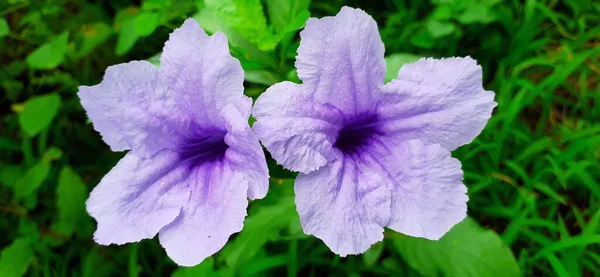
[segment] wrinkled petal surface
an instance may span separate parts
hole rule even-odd
[[[392,193],[391,212],[391,218],[387,227],[399,232],[412,236],[436,240],[440,238],[456,224],[463,220],[466,215],[468,198],[466,194],[468,188],[462,183],[463,175],[460,161],[451,157],[449,152],[439,145],[426,145],[418,140],[409,140],[395,145],[390,143],[380,148],[377,155],[383,170],[393,182],[390,188]]]
[[[485,91],[482,85],[482,70],[475,60],[468,58],[428,59],[422,59],[414,63],[403,66],[398,74],[398,78],[387,84],[381,89],[382,95],[378,108],[378,112],[382,120],[381,128],[391,136],[401,140],[420,139],[426,144],[439,144],[451,151],[462,145],[469,143],[481,132],[491,115],[492,111],[496,104],[493,100],[495,94],[491,91]]]
[[[258,98],[253,109],[253,115],[257,120],[253,126],[253,131],[278,163],[291,170],[307,173],[322,167],[336,156],[332,146],[342,125],[341,113],[332,106],[325,105],[315,100],[306,92],[302,90],[303,85],[287,82],[283,82],[272,86]]]
[[[296,64],[298,75],[306,86],[306,91],[310,92],[319,101],[333,105],[339,109],[346,115],[352,116],[373,111],[377,102],[378,93],[377,89],[383,84],[385,73],[384,46],[379,34],[376,23],[371,16],[358,9],[343,7],[335,17],[312,18],[308,20],[304,29],[300,34],[301,39]]]
[[[180,215],[177,219],[160,231],[159,237],[161,245],[165,248],[168,255],[179,265],[190,266],[198,264],[207,257],[217,252],[224,246],[231,234],[238,232],[242,229],[248,203],[246,196],[248,188],[247,181],[245,181],[243,175],[232,170],[225,160],[220,162],[207,163],[195,169],[191,174],[189,180],[192,187],[192,192],[189,202],[185,203]]]
[[[218,32],[209,37],[194,19],[187,19],[182,26],[174,31],[165,45],[161,59],[161,73],[167,85],[175,91],[174,98],[180,108],[195,119],[196,124],[204,127],[213,126],[224,126],[220,113],[221,109],[230,103],[234,103],[244,115],[249,116],[250,109],[242,106],[244,101],[239,101],[243,96],[243,87],[244,73],[239,61],[230,55],[227,39],[223,33]]]
[[[389,222],[390,216],[391,195],[384,179],[376,172],[372,171],[374,161],[367,157],[361,158],[348,155],[344,156],[338,151],[338,158],[324,167],[311,173],[298,175],[295,183],[296,205],[304,232],[308,234],[312,234],[321,239],[333,252],[343,256],[350,254],[358,254],[365,251],[373,244],[383,239],[383,227]]]
[[[165,150],[148,159],[143,159],[130,152],[104,177],[91,193],[87,203],[87,212],[99,222],[93,239],[102,245],[119,244],[139,241],[146,238],[152,238],[166,225],[172,222],[180,213],[181,208],[187,203],[190,195],[189,190],[186,185],[187,169],[176,166],[177,155],[169,150]]]
[[[226,123],[227,133],[225,137],[225,142],[229,147],[224,155],[235,171],[242,172],[245,178],[248,182],[248,196],[251,200],[265,197],[267,193],[269,184],[269,175],[265,156],[257,138],[251,130],[248,124],[248,116],[244,116],[233,104],[228,104],[221,112]],[[249,106],[253,100],[246,98]]]
[[[176,144],[179,133],[185,132],[189,125],[189,118],[180,112],[171,96],[171,91],[161,85],[157,67],[146,61],[135,61],[117,65],[107,68],[103,81],[95,86],[80,86],[78,94],[89,118],[92,120],[94,128],[102,135],[104,141],[110,146],[113,151],[122,151],[131,149],[137,154],[144,157],[149,157],[172,144]]]

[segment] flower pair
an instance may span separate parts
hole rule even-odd
[[[219,32],[209,37],[194,20],[188,20],[172,34],[163,51],[160,69],[143,60],[109,67],[102,83],[96,86],[80,88],[79,97],[95,127],[114,151],[130,150],[92,192],[87,203],[88,211],[99,222],[94,238],[100,244],[121,244],[159,235],[160,242],[172,259],[180,265],[195,265],[222,248],[231,234],[241,231],[249,199],[264,198],[268,189],[268,170],[258,138],[277,162],[289,169],[300,172],[295,182],[296,204],[304,231],[323,240],[333,252],[342,255],[362,253],[382,238],[385,227],[413,236],[437,239],[465,217],[467,197],[459,161],[450,157],[450,151],[473,140],[483,129],[495,105],[493,92],[483,90],[481,69],[471,58],[422,59],[401,69],[397,79],[387,84],[383,83],[385,72],[384,47],[373,19],[361,10],[343,7],[337,16],[308,20],[301,36],[296,65],[302,84],[283,82],[272,86],[258,99],[253,109],[251,100],[243,95],[243,71],[238,61],[230,56],[225,36]],[[257,120],[251,131],[247,121],[251,112]]]

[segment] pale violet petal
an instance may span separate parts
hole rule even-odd
[[[265,156],[257,138],[248,125],[248,115],[244,115],[232,104],[228,104],[221,112],[226,124],[227,133],[225,137],[225,142],[229,147],[224,155],[234,170],[242,173],[248,182],[248,196],[251,200],[265,197],[269,187],[269,175]],[[252,100],[246,97],[247,105],[251,105]]]
[[[296,197],[295,201],[303,229],[306,234],[311,234],[319,238],[335,253],[343,257],[350,254],[359,254],[364,252],[373,244],[383,239],[383,227],[389,222],[391,196],[385,180],[379,173],[373,170],[372,160],[367,157],[363,158],[355,156],[344,155],[338,152],[338,158],[324,167],[311,173],[298,175],[294,187]]]
[[[140,158],[131,152],[126,154],[119,162],[101,181],[92,191],[86,203],[88,213],[95,218],[98,224],[94,237],[94,241],[104,245],[134,242],[153,237],[166,225],[172,222],[180,213],[181,208],[187,203],[190,195],[186,182],[187,170],[177,165],[177,154],[168,150],[164,150],[149,159]]]
[[[180,134],[186,132],[190,121],[188,117],[182,114],[171,97],[171,91],[161,85],[158,75],[158,68],[147,61],[134,61],[128,63],[111,66],[107,69],[102,82],[94,86],[80,86],[78,94],[82,104],[92,122],[94,127],[102,136],[104,141],[110,146],[113,151],[133,150],[138,156],[149,157],[161,150],[177,143]]]
[[[204,127],[211,126],[223,126],[223,121],[220,115],[220,110],[228,104],[233,103],[242,113],[247,115],[250,111],[249,107],[236,105],[243,103],[238,100],[243,96],[243,87],[244,73],[239,61],[231,56],[226,36],[222,33],[218,32],[211,36],[207,35],[196,21],[192,19],[187,19],[182,26],[174,31],[165,45],[161,59],[161,73],[167,86],[174,90],[174,99],[182,110],[193,116],[196,124]]]
[[[475,60],[468,58],[428,59],[423,59],[411,64],[404,65],[398,73],[398,78],[382,87],[382,94],[378,110],[379,115],[382,121],[380,128],[389,135],[401,140],[420,139],[426,144],[440,144],[450,151],[473,140],[483,129],[491,115],[493,109],[496,105],[493,92],[485,90],[482,85],[482,70]]]
[[[257,120],[253,126],[253,130],[259,139],[278,163],[291,170],[307,173],[322,167],[335,157],[333,146],[342,125],[342,120],[340,112],[332,106],[325,105],[313,99],[309,94],[302,90],[302,85],[287,82],[283,82],[272,86],[258,98],[253,109],[253,115]]]
[[[384,83],[385,69],[384,46],[379,34],[376,23],[373,18],[361,10],[347,7],[343,7],[337,15],[332,17],[324,17],[320,19],[312,18],[308,20],[304,29],[300,34],[301,40],[295,65],[299,76],[308,91],[318,100],[324,103],[330,104],[341,110],[345,115],[352,116],[374,111],[378,95],[377,89]]]
[[[248,203],[246,196],[248,185],[242,174],[233,170],[225,160],[205,164],[194,169],[190,176],[190,181],[193,186],[190,201],[186,202],[178,218],[160,231],[159,239],[161,244],[166,250],[168,256],[178,264],[184,266],[192,266],[198,264],[221,249],[233,233],[237,233],[242,229]]]

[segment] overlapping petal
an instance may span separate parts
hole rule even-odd
[[[372,163],[376,163],[370,158],[345,155],[338,151],[336,159],[319,170],[306,174],[299,174],[295,182],[296,205],[304,232],[308,234],[312,234],[324,241],[332,251],[342,256],[361,253],[365,251],[373,244],[383,239],[383,227],[389,222],[391,199],[390,191],[386,185],[386,181],[379,172],[374,171]]]
[[[102,180],[92,191],[86,204],[89,214],[93,216],[99,224],[94,236],[95,241],[104,245],[134,242],[153,237],[166,225],[172,222],[180,213],[181,208],[188,202],[190,191],[186,180],[188,173],[186,169],[177,165],[177,154],[167,150],[163,150],[150,159],[141,158],[130,151]]]
[[[248,124],[248,116],[244,116],[233,104],[228,104],[221,112],[226,124],[227,132],[225,138],[225,142],[229,147],[225,154],[227,160],[235,171],[242,172],[248,184],[248,192],[247,194],[250,199],[257,199],[265,197],[267,193],[269,182],[268,183],[269,176],[264,154],[258,140],[251,130]],[[251,105],[252,100],[246,97],[247,105]]]
[[[300,33],[301,41],[296,62],[296,66],[298,74],[308,92],[314,95],[316,100],[333,105],[339,109],[345,114],[351,116],[373,111],[377,102],[378,93],[377,89],[383,84],[385,73],[384,46],[379,34],[376,22],[362,10],[343,7],[335,17],[310,18],[307,22],[304,30]]]
[[[174,31],[165,45],[161,59],[161,73],[167,85],[175,91],[174,98],[183,111],[193,116],[195,123],[201,126],[223,126],[223,121],[219,113],[227,104],[234,103],[241,112],[248,117],[251,108],[243,106],[243,102],[239,99],[243,97],[243,87],[244,73],[239,61],[230,55],[227,39],[223,33],[218,32],[209,37],[194,19],[187,19],[182,26]]]
[[[378,112],[382,119],[381,128],[392,136],[402,140],[419,139],[428,144],[440,144],[450,151],[462,145],[469,143],[480,133],[490,117],[493,109],[496,105],[493,92],[485,90],[482,85],[482,69],[472,58],[429,59],[422,59],[414,63],[403,66],[398,74],[398,78],[387,84],[381,90],[381,99],[378,108]]]
[[[93,123],[94,128],[101,133],[104,141],[110,146],[113,151],[120,151],[132,149],[136,154],[148,158],[163,149],[172,145],[177,144],[180,133],[185,132],[190,125],[190,118],[181,112],[171,97],[172,91],[162,85],[157,67],[146,61],[134,61],[124,64],[120,64],[107,68],[103,81],[95,86],[80,86],[78,94],[82,104]]]
[[[196,265],[209,256],[217,252],[224,246],[231,234],[238,232],[242,229],[248,203],[246,196],[248,188],[248,183],[242,174],[233,170],[226,160],[211,162],[194,169],[190,176],[189,181],[192,191],[189,201],[183,203],[184,206],[179,217],[160,231],[159,239],[161,244],[166,250],[167,254],[179,265],[188,266]]]
[[[313,99],[310,94],[303,90],[303,85],[296,84],[289,82],[283,82],[272,86],[258,98],[253,110],[253,115],[257,120],[253,127],[254,132],[273,157],[277,161],[285,167],[292,170],[308,173],[325,165],[335,157],[333,146],[343,122],[342,115],[338,110],[330,105],[323,104]]]

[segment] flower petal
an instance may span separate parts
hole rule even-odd
[[[170,96],[171,92],[159,83],[158,68],[147,61],[135,61],[127,63],[108,67],[101,83],[95,86],[80,86],[78,94],[82,104],[97,131],[100,132],[105,142],[110,146],[113,151],[121,151],[131,149],[139,155],[145,157],[149,157],[176,142],[180,132],[184,132],[189,124],[189,118],[183,116]]]
[[[225,155],[234,170],[243,173],[244,177],[248,182],[248,196],[251,200],[265,197],[269,187],[269,175],[265,156],[257,138],[248,125],[248,115],[244,116],[233,104],[228,104],[221,112],[226,123],[227,133],[225,137],[225,142],[229,147]],[[253,104],[251,98],[245,98],[249,105]]]
[[[299,77],[307,87],[307,90],[315,95],[316,99],[322,102],[331,104],[351,116],[373,111],[377,102],[376,98],[378,94],[377,89],[383,84],[385,73],[384,46],[379,34],[376,23],[371,16],[358,9],[343,7],[335,17],[325,17],[320,19],[310,18],[307,22],[304,30],[300,33],[301,39],[296,64]]]
[[[437,240],[455,225],[464,219],[466,215],[468,198],[466,194],[467,188],[462,184],[463,174],[460,161],[451,157],[449,152],[439,145],[426,145],[418,140],[410,140],[394,145],[388,144],[378,155],[380,163],[386,170],[394,181],[392,187],[391,218],[387,227],[399,232],[412,236]],[[394,155],[384,155],[390,152]]]
[[[386,181],[376,172],[372,170],[372,160],[348,156],[344,156],[338,151],[339,158],[320,169],[308,174],[299,174],[295,182],[296,205],[302,224],[305,233],[314,235],[324,241],[327,246],[334,252],[342,256],[363,253],[373,244],[383,239],[383,228],[390,220],[390,192],[386,185]]]
[[[189,190],[186,186],[185,181],[187,173],[185,168],[178,167],[176,163],[178,155],[168,150],[163,150],[151,158],[147,159],[140,158],[130,151],[101,181],[94,189],[86,203],[88,213],[99,222],[94,237],[95,241],[103,245],[128,243],[154,237],[162,227],[172,222],[180,213],[181,207],[189,200]]]
[[[322,167],[336,156],[332,146],[342,125],[342,119],[338,110],[330,106],[324,105],[314,100],[302,89],[302,85],[289,82],[282,82],[272,86],[258,98],[253,109],[253,115],[257,120],[253,126],[253,130],[259,139],[271,154],[274,159],[286,168],[296,171],[307,173]]]
[[[196,21],[192,19],[187,19],[182,26],[174,31],[165,45],[161,59],[161,73],[164,77],[166,84],[176,92],[174,97],[180,108],[193,117],[199,126],[223,126],[223,121],[219,115],[222,108],[231,102],[238,106],[239,98],[243,97],[243,87],[244,73],[239,61],[230,55],[227,39],[223,33],[218,32],[211,36],[207,35]],[[245,108],[241,106],[237,108],[247,115],[251,110],[242,110]]]
[[[398,139],[404,140],[415,139],[420,139],[426,144],[439,144],[451,151],[462,145],[469,143],[481,132],[491,115],[493,109],[496,105],[493,92],[485,90],[482,85],[482,70],[472,58],[429,59],[422,59],[414,63],[403,66],[398,74],[398,78],[387,84],[382,89],[382,95],[378,109],[379,114],[383,121],[381,126],[384,131]]]
[[[193,172],[189,180],[193,186],[190,200],[183,209],[179,217],[160,231],[159,239],[161,244],[166,250],[168,256],[178,264],[184,266],[192,266],[201,263],[204,259],[220,250],[226,243],[231,234],[238,232],[242,229],[248,203],[246,196],[248,188],[247,182],[241,173],[233,171],[226,161],[217,161],[210,163],[205,163]]]

